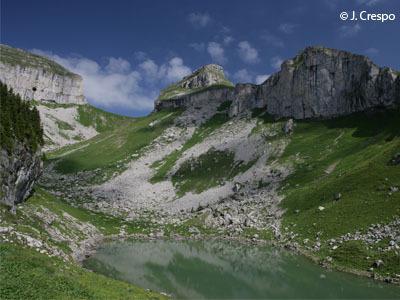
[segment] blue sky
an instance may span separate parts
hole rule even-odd
[[[150,111],[160,89],[204,64],[217,63],[223,66],[229,78],[235,82],[260,82],[279,69],[281,61],[292,57],[307,45],[320,45],[341,49],[367,55],[378,64],[391,67],[400,70],[400,0],[339,0],[279,1],[255,0],[249,1],[221,0],[217,1],[165,0],[125,1],[121,0],[107,1],[60,0],[56,1],[39,0],[33,1],[1,0],[1,42],[12,46],[29,50],[51,57],[84,77],[85,93],[90,103],[107,110],[128,115],[143,115]],[[395,13],[397,18],[394,22],[340,21],[339,12],[353,10],[374,13]]]

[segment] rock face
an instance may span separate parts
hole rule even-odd
[[[297,119],[340,116],[376,107],[384,107],[392,105],[396,96],[395,81],[398,76],[396,72],[388,68],[381,68],[370,61],[367,57],[333,49],[318,47],[308,47],[293,59],[284,62],[279,72],[273,75],[264,83],[260,87],[260,97],[265,103],[268,113],[280,117],[293,117]]]
[[[25,100],[49,101],[60,103],[66,103],[81,104],[86,103],[83,93],[83,82],[82,77],[69,71],[60,65],[44,57],[27,52],[23,50],[14,48],[4,45],[0,45],[0,80],[9,86]]]
[[[11,154],[9,154],[6,150],[2,149],[0,151],[0,165],[1,169],[0,176],[1,183],[0,188],[1,188],[0,195],[1,193],[0,202],[14,208],[16,204],[24,201],[31,193],[33,185],[41,174],[42,170],[41,151],[32,152],[20,143],[16,143]]]
[[[160,100],[161,99],[156,100],[155,105],[155,110],[158,111],[162,109],[177,108],[200,107],[205,104],[209,101],[214,101],[220,103],[233,99],[233,89],[228,87],[224,88],[223,88],[208,89],[197,93],[193,93],[175,97],[170,99]]]
[[[233,101],[229,111],[231,116],[249,114],[253,108],[265,108],[268,113],[278,118],[285,117],[291,117],[296,119],[319,118],[330,118],[379,107],[388,107],[400,104],[400,78],[399,73],[389,68],[381,68],[376,65],[367,57],[339,50],[321,47],[308,47],[295,57],[283,63],[280,71],[270,77],[262,85],[248,84],[237,84],[234,89],[219,93],[225,97],[222,101]],[[209,94],[201,95],[203,91],[199,90],[193,98],[189,95],[172,97],[162,104],[159,98],[155,104],[156,110],[165,107],[186,107],[191,104],[192,100],[198,105],[201,98],[210,96]],[[195,86],[200,79],[193,82],[187,79],[194,75],[186,77],[186,87]],[[212,96],[217,97],[218,93],[213,91]]]

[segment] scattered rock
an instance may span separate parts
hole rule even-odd
[[[294,123],[293,119],[289,119],[285,124],[284,123],[283,130],[286,135],[289,135],[293,133]]]
[[[380,267],[384,265],[384,262],[380,259],[379,259],[375,261],[373,265],[373,267],[379,268]]]
[[[242,185],[240,183],[236,182],[233,187],[232,189],[234,193],[235,191],[235,193],[239,192],[242,187]]]

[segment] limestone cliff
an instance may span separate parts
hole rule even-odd
[[[321,47],[308,47],[295,57],[283,63],[280,71],[273,75],[260,85],[250,84],[237,84],[234,89],[215,86],[215,91],[193,90],[193,95],[188,92],[182,95],[176,95],[167,99],[157,99],[155,105],[156,111],[165,107],[186,107],[191,104],[199,106],[202,98],[216,98],[223,95],[224,99],[218,99],[222,101],[233,101],[229,111],[231,116],[250,113],[253,108],[265,108],[268,113],[277,117],[292,117],[297,119],[316,118],[329,118],[379,107],[389,107],[400,103],[400,79],[397,72],[389,68],[382,68],[373,63],[369,58],[344,51]],[[188,83],[187,78],[195,77],[195,73],[178,83],[186,82],[188,87],[193,86]]]
[[[4,45],[0,45],[0,81],[6,84],[19,94],[23,100],[52,101],[50,102],[81,104],[86,103],[83,93],[83,82],[82,77],[69,71],[60,65],[53,61],[41,56],[33,54],[23,50],[14,48]]]
[[[272,76],[260,86],[260,97],[265,104],[268,113],[280,117],[293,117],[298,119],[322,117],[331,117],[348,114],[376,107],[385,107],[394,104],[395,94],[395,81],[398,76],[396,72],[389,68],[380,68],[365,56],[358,55],[343,51],[321,47],[308,47],[294,58],[284,62],[280,71]]]

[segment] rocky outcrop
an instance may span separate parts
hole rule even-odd
[[[298,119],[340,116],[377,107],[385,107],[393,105],[396,97],[395,84],[397,73],[389,68],[381,68],[374,64],[367,57],[343,51],[321,47],[309,47],[294,58],[283,63],[280,71],[272,76],[264,83],[260,87],[259,97],[264,101],[268,113],[280,117],[293,117]]]
[[[226,78],[224,74],[223,69],[220,65],[210,64],[202,67],[198,69],[191,74],[185,77],[180,81],[169,86],[161,91],[157,101],[173,99],[182,97],[189,94],[207,90],[214,87],[215,88],[221,87],[232,88],[233,84],[228,80]]]
[[[225,77],[223,69],[221,66],[214,64],[211,64],[201,67],[191,74],[183,78],[178,84],[181,88],[191,88],[189,89],[197,88],[206,87],[217,84],[221,84],[227,82],[227,80]]]
[[[86,102],[83,92],[83,82],[82,77],[69,71],[60,65],[53,61],[41,56],[33,54],[23,50],[14,48],[4,45],[0,45],[0,80],[9,86],[25,100],[49,101],[60,103],[67,103],[82,104]]]
[[[16,204],[24,201],[31,193],[33,185],[41,174],[42,170],[41,151],[39,150],[33,152],[24,145],[20,143],[16,143],[11,154],[5,149],[0,149],[0,178],[1,182],[0,187],[0,202],[14,208]]]
[[[319,118],[329,118],[380,107],[388,107],[400,104],[400,82],[399,73],[389,68],[381,68],[375,64],[367,57],[344,51],[321,47],[308,47],[295,57],[283,63],[280,71],[270,77],[261,85],[249,84],[237,84],[234,89],[220,94],[224,97],[220,102],[231,100],[230,115],[234,116],[251,113],[253,108],[265,108],[268,113],[279,118],[284,117],[291,117],[296,119]],[[193,105],[201,105],[200,100],[208,97],[210,92],[201,90],[196,92],[196,96],[187,95],[172,97],[163,104],[159,98],[155,104],[157,110],[166,107],[188,107],[194,100]],[[212,97],[219,96],[212,91]]]
[[[200,92],[188,94],[176,97],[169,99],[162,100],[158,99],[155,103],[155,110],[158,111],[162,109],[179,108],[198,107],[202,106],[210,101],[214,101],[220,103],[222,103],[228,100],[232,100],[233,94],[233,89],[226,87],[219,87],[217,88],[210,88],[206,90]]]

